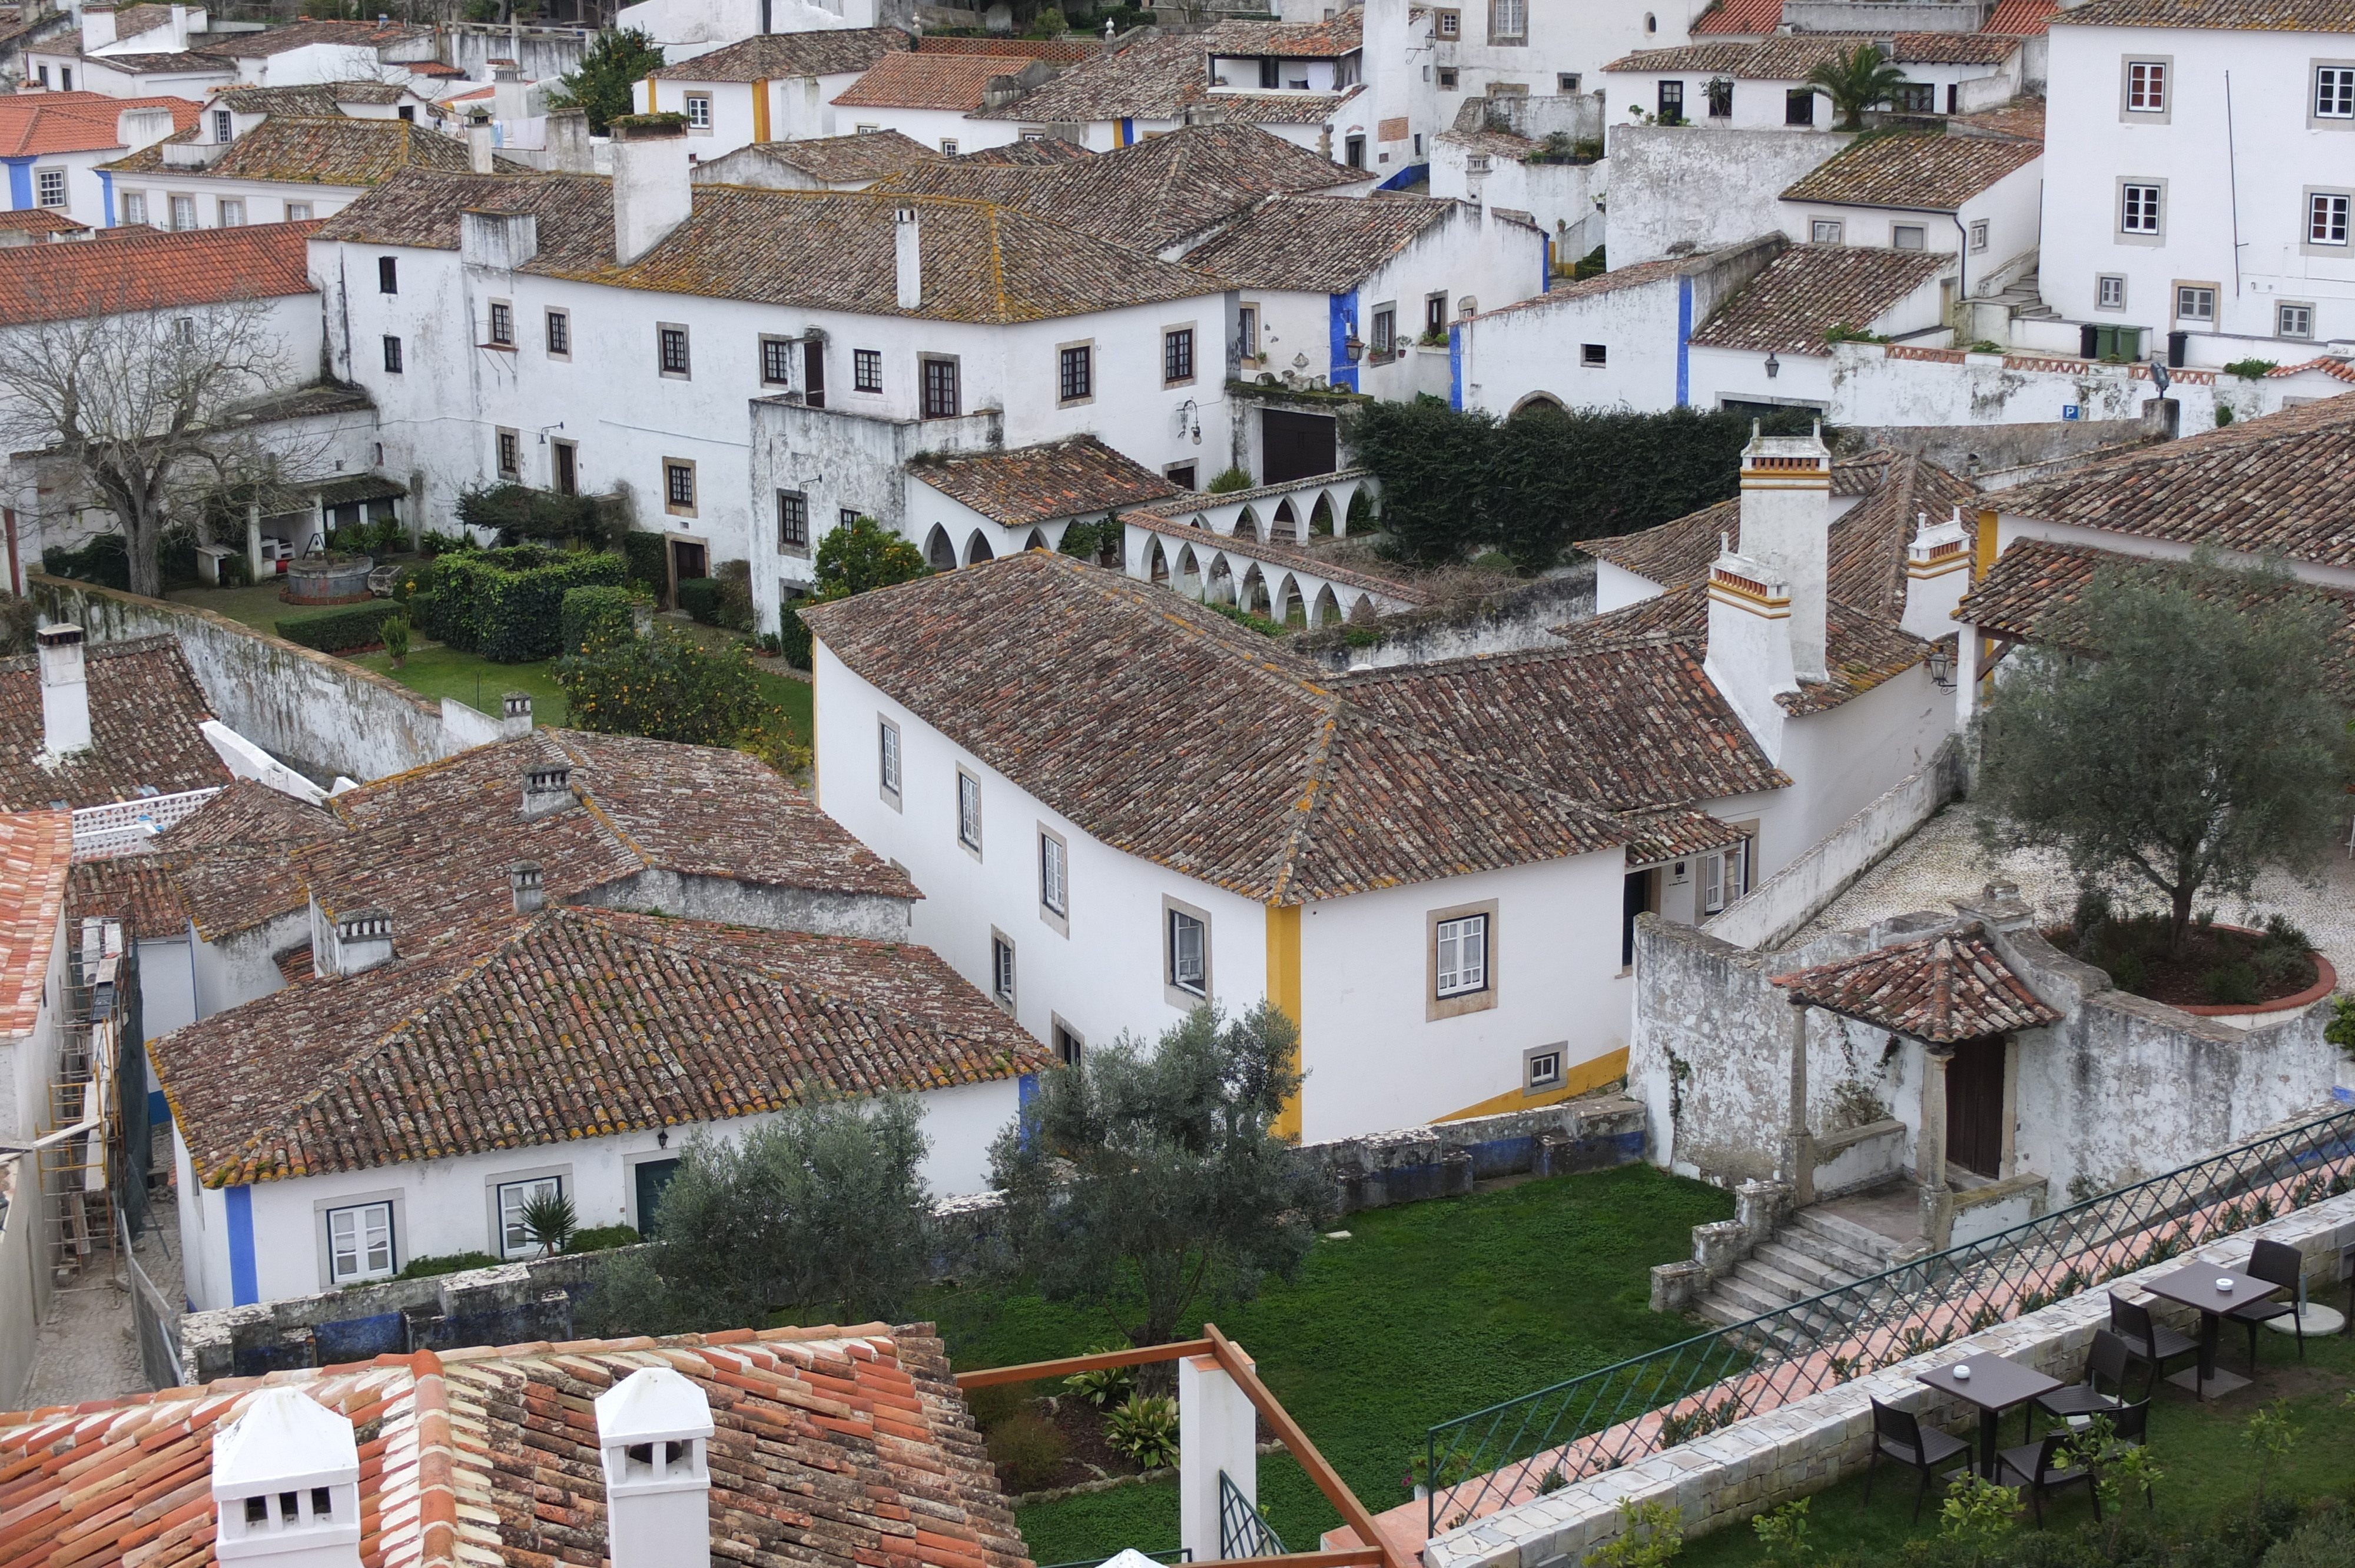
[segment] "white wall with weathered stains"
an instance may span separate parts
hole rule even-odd
[[[1776,129],[1721,132],[1695,127],[1651,127],[1622,123],[1611,126],[1605,138],[1610,164],[1610,261],[1614,268],[1659,258],[1683,241],[1705,250],[1783,228],[1780,192],[1849,145],[1852,133]]]

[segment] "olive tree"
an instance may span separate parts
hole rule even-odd
[[[2244,893],[2265,865],[2309,866],[2328,846],[2355,761],[2349,733],[2346,650],[2330,640],[2335,618],[2318,596],[2275,566],[2234,569],[2205,552],[2188,563],[2145,562],[2097,572],[2078,604],[2040,628],[2041,645],[2024,649],[1980,719],[1982,830],[1989,849],[2038,848],[2059,852],[2081,882],[2137,881],[2164,897],[2171,914],[2171,949],[2179,951],[2202,894]]]

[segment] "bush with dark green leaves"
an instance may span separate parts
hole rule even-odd
[[[628,563],[629,581],[645,586],[657,600],[666,593],[668,586],[668,567],[666,540],[658,534],[633,530],[621,535],[621,550]]]
[[[985,1441],[988,1455],[1007,1491],[1018,1494],[1044,1489],[1058,1478],[1069,1448],[1066,1439],[1053,1424],[1034,1411],[1023,1410],[1003,1419],[987,1433]]]
[[[1427,397],[1409,403],[1371,402],[1346,416],[1346,438],[1358,461],[1381,481],[1383,525],[1399,557],[1424,566],[1463,561],[1491,548],[1504,553],[1523,571],[1540,570],[1566,557],[1574,540],[1618,535],[1668,522],[1738,493],[1741,452],[1753,434],[1749,415],[1679,408],[1656,414],[1602,408],[1571,411],[1537,404],[1502,420],[1486,412],[1457,410]],[[1804,409],[1761,420],[1765,434],[1806,433],[1814,417]]]
[[[607,507],[597,497],[562,494],[511,482],[464,491],[453,507],[458,518],[468,524],[496,529],[502,546],[531,541],[559,543],[576,541],[598,547],[606,546],[616,531]]]
[[[930,568],[920,550],[912,544],[863,514],[851,523],[834,529],[820,541],[814,562],[817,591],[805,602],[821,604],[930,575]],[[811,668],[811,638],[794,602],[781,605],[781,644],[784,658],[794,669]]]
[[[559,79],[547,101],[551,108],[578,107],[586,111],[591,134],[605,135],[614,119],[632,117],[634,84],[665,63],[663,51],[648,34],[637,27],[602,31],[581,58],[578,68]]]
[[[130,588],[130,568],[127,543],[121,534],[101,534],[77,548],[44,547],[40,570],[48,575],[89,582],[127,593]],[[187,527],[170,527],[162,535],[158,548],[158,567],[165,590],[198,583],[197,537]]]
[[[561,646],[567,654],[580,653],[593,644],[634,638],[637,609],[646,601],[643,593],[634,584],[593,586],[571,588],[563,597],[559,613]]]
[[[566,592],[579,587],[618,585],[627,576],[627,564],[619,555],[559,551],[534,545],[459,555],[444,554],[401,579],[402,598],[410,602],[421,630],[444,644],[499,662],[525,662],[550,657],[561,652],[561,604]]]
[[[720,586],[717,578],[708,577],[684,578],[677,584],[677,594],[678,608],[698,622],[716,625]]]
[[[281,619],[273,624],[277,636],[300,645],[333,654],[375,645],[382,641],[381,626],[386,620],[407,614],[409,606],[399,600],[381,599],[313,614]]]
[[[657,625],[648,636],[595,643],[559,660],[551,672],[569,700],[569,725],[590,731],[639,736],[687,744],[731,747],[753,734],[776,728],[777,720],[741,646],[717,651],[677,630]]]
[[[500,1267],[506,1260],[478,1251],[415,1257],[394,1277],[398,1279],[408,1280],[430,1277],[480,1268]]]

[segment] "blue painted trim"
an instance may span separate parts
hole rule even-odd
[[[112,172],[101,169],[97,171],[101,182],[102,201],[102,227],[111,228],[117,226],[114,191]]]
[[[1032,1105],[1037,1098],[1039,1091],[1038,1075],[1033,1073],[1019,1075],[1018,1079],[1018,1109],[1026,1109]]]
[[[1331,293],[1328,297],[1328,350],[1329,359],[1328,382],[1332,387],[1358,391],[1358,368],[1348,358],[1347,344],[1351,323],[1357,321],[1359,314],[1357,291]]]
[[[148,1110],[151,1128],[167,1128],[171,1123],[171,1115],[167,1097],[159,1089],[150,1089],[148,1096]]]
[[[32,157],[6,158],[9,197],[9,210],[22,210],[30,208],[35,205],[32,179]]]
[[[1686,407],[1689,401],[1689,343],[1693,323],[1692,283],[1689,276],[1679,276],[1678,285],[1676,387],[1676,407]]]
[[[1123,117],[1118,122],[1117,144],[1124,148],[1134,145],[1135,141],[1134,118]]]
[[[1540,279],[1539,293],[1543,294],[1550,290],[1552,261],[1550,234],[1541,230],[1540,235]]]
[[[1429,175],[1429,164],[1425,163],[1408,165],[1389,179],[1381,183],[1377,188],[1385,191],[1397,191],[1420,183],[1427,183]]]
[[[1450,408],[1460,412],[1465,408],[1463,366],[1463,323],[1460,320],[1450,324],[1449,333]]]
[[[260,1301],[250,1185],[237,1185],[225,1190],[230,1278],[234,1306],[250,1304]]]

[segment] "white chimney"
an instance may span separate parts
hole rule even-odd
[[[693,200],[684,123],[666,119],[650,123],[639,119],[617,121],[611,126],[613,167],[612,188],[617,264],[625,266],[638,260],[691,215]]]
[[[57,758],[89,748],[92,736],[84,653],[84,632],[78,624],[63,623],[40,629],[37,634],[44,726],[44,751]]]
[[[118,37],[113,5],[84,4],[80,19],[81,41],[84,51],[93,50],[116,42]]]
[[[545,902],[543,866],[538,862],[517,861],[510,866],[510,880],[514,908],[518,913],[532,913],[543,908]]]
[[[266,1563],[270,1568],[360,1568],[359,1466],[352,1422],[294,1388],[267,1388],[254,1394],[236,1421],[215,1433],[209,1486],[218,1514],[213,1554],[219,1563]]]
[[[709,1441],[715,1429],[707,1396],[693,1382],[669,1367],[644,1367],[594,1399],[594,1410],[606,1491],[607,1553],[612,1568],[703,1568],[710,1563]]]
[[[1908,548],[1906,567],[1906,598],[1902,627],[1906,632],[1932,642],[1955,632],[1958,626],[1952,617],[1969,584],[1970,539],[1956,505],[1950,519],[1932,525],[1924,514],[1917,514],[1917,531]]]
[[[500,740],[513,740],[527,737],[533,728],[533,715],[532,699],[527,692],[510,691],[503,694],[503,710],[499,736]]]
[[[465,130],[472,173],[487,175],[495,171],[493,128],[489,118],[478,111],[470,116]]]
[[[118,113],[118,143],[134,153],[162,141],[173,133],[174,126],[170,111],[166,107],[125,109]]]
[[[556,172],[593,173],[593,154],[585,111],[576,108],[557,108],[548,113],[544,139],[549,159],[549,167]]]
[[[562,764],[551,764],[528,768],[524,774],[521,814],[527,821],[572,805],[575,799],[570,784],[570,766]]]
[[[332,965],[319,968],[346,978],[391,962],[394,955],[390,913],[377,906],[337,916],[333,927],[334,948]]]
[[[1712,567],[1707,588],[1707,643],[1705,672],[1770,759],[1779,761],[1785,713],[1775,696],[1799,690],[1792,661],[1793,598],[1790,585],[1774,565],[1737,553],[1726,544]]]
[[[917,208],[901,206],[895,213],[895,253],[898,306],[904,310],[920,309],[923,302],[921,229]]]
[[[1831,457],[1820,438],[1820,424],[1810,436],[1765,438],[1758,434],[1753,422],[1753,439],[1743,450],[1741,476],[1740,555],[1772,567],[1788,587],[1790,664],[1799,681],[1824,682],[1828,677],[1826,657],[1827,597]]]
[[[186,48],[190,24],[187,5],[175,4],[170,8],[170,24],[173,52],[182,51]]]

